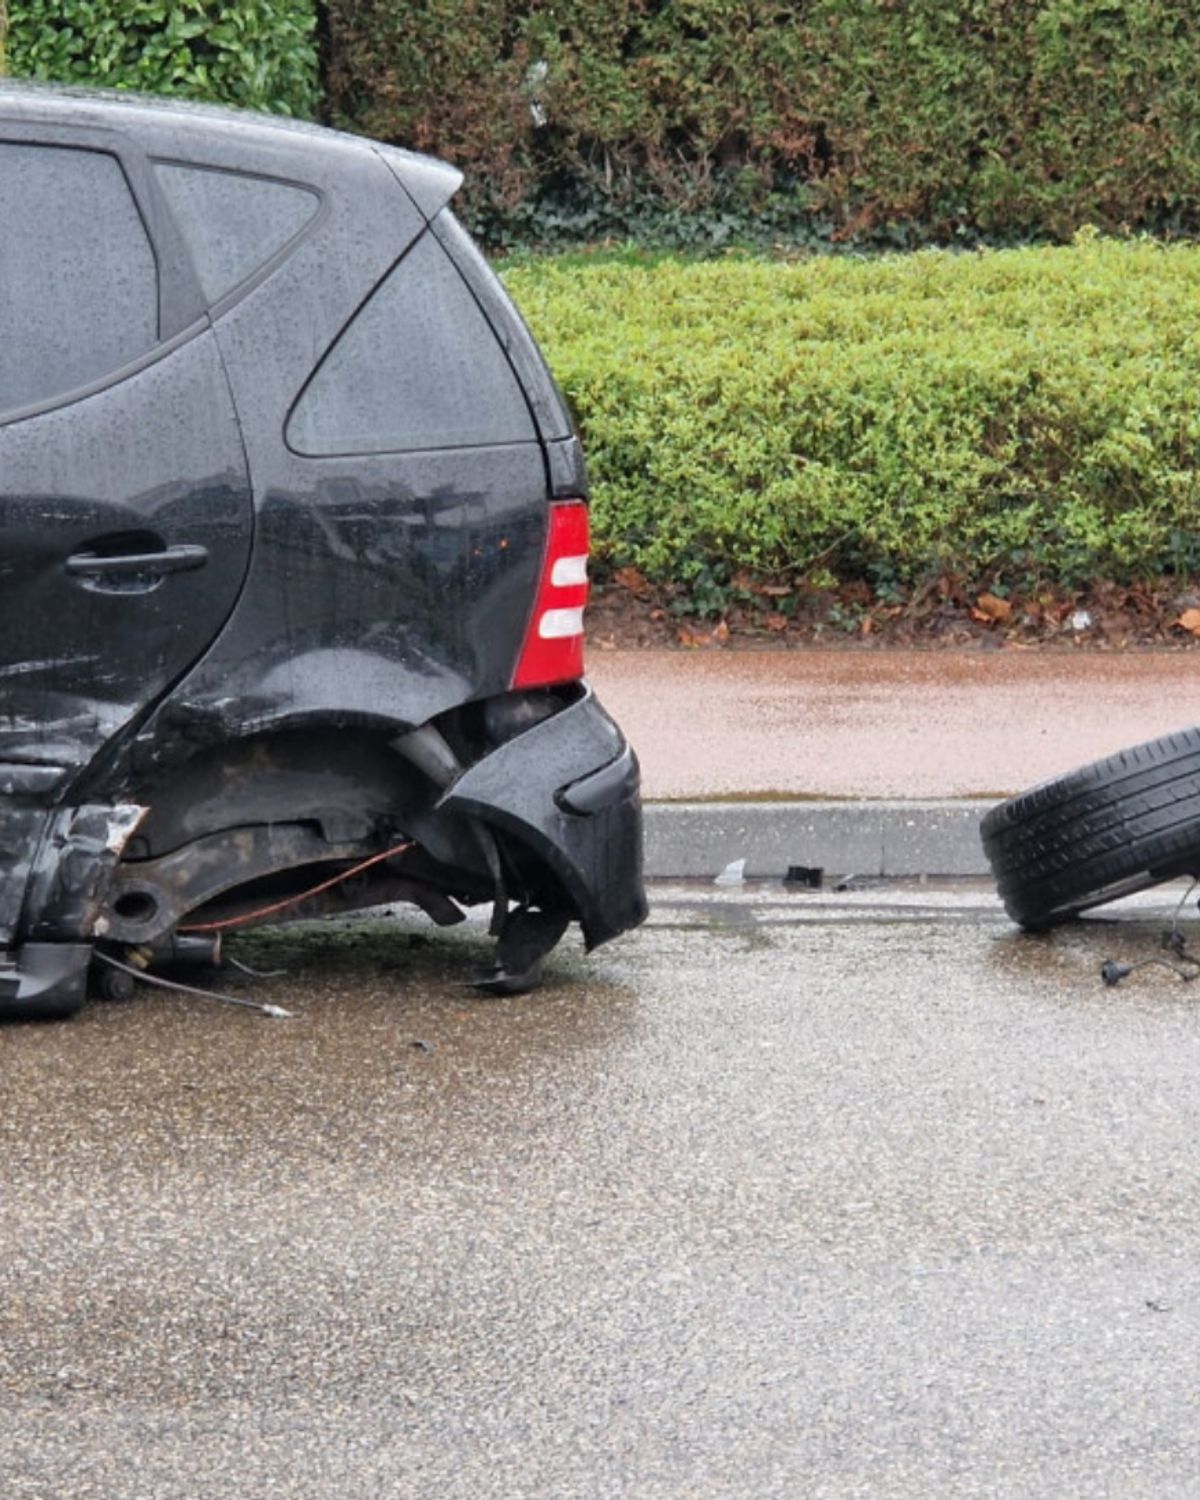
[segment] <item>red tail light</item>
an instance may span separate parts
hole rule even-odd
[[[584,609],[588,598],[587,563],[589,547],[588,508],[582,500],[557,502],[550,505],[548,535],[536,603],[513,679],[513,689],[550,685],[577,679],[583,675]]]

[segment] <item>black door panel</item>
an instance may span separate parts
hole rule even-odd
[[[157,698],[205,650],[236,602],[246,569],[252,525],[248,482],[240,435],[212,331],[190,338],[143,369],[92,396],[0,427],[0,758],[83,766],[109,737]]]

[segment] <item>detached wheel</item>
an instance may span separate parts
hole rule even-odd
[[[1033,788],[991,809],[981,824],[982,842],[1008,915],[1025,928],[1046,928],[1088,908],[1175,877],[1200,873],[1200,728],[1192,728],[1141,744]]]

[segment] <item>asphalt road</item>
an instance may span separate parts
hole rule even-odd
[[[1101,959],[1154,954],[1154,929],[1131,919],[1031,940],[1013,933],[982,888],[881,890],[843,897],[710,889],[661,891],[650,927],[589,959],[570,949],[540,994],[480,1001],[457,985],[475,938],[412,944],[410,927],[312,931],[257,945],[259,960],[286,955],[293,974],[258,991],[303,1013],[287,1022],[171,998],[97,1007],[75,1024],[0,1031],[0,1488],[8,1500],[214,1500],[276,1497],[664,1497],[1195,1496],[1200,1457],[1200,990],[1152,968],[1107,991],[1096,974]]]

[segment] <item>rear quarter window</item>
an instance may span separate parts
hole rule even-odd
[[[196,272],[207,301],[213,303],[237,287],[294,238],[315,215],[321,201],[316,193],[299,185],[217,169],[160,162],[155,165],[156,177],[173,215],[188,244]]]
[[[377,287],[326,354],[295,405],[287,429],[287,442],[297,453],[315,456],[453,448],[528,442],[537,436],[524,394],[491,327],[460,274],[433,235],[425,233]]]
[[[42,403],[100,379],[150,350],[158,338],[158,284],[153,251],[131,190],[116,157],[102,151],[0,141],[0,397],[0,411]]]

